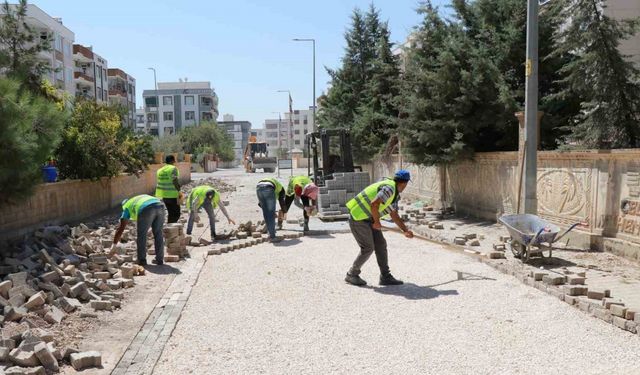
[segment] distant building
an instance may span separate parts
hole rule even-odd
[[[218,119],[218,98],[215,92],[211,87],[210,82],[188,82],[176,82],[158,83],[158,90],[143,90],[143,96],[145,113],[150,133],[162,136],[175,133],[186,127],[199,125],[203,122]]]
[[[100,104],[104,104],[109,102],[108,93],[108,76],[107,72],[108,66],[107,60],[95,53],[92,47],[87,47],[74,43],[73,48],[75,97],[93,101]]]
[[[218,122],[218,126],[226,130],[229,135],[233,138],[234,144],[235,162],[239,164],[242,161],[244,150],[248,143],[251,130],[251,123],[247,121],[235,121],[233,115],[224,114],[223,119],[225,121]]]
[[[289,121],[290,113],[284,113],[284,117],[280,119],[269,119],[265,120],[264,127],[262,131],[264,141],[267,142],[270,154],[277,155],[278,148],[285,149],[304,149],[306,133],[313,132],[317,129],[313,120],[313,106],[308,109],[302,110],[294,110],[291,118],[291,122]]]
[[[135,114],[136,118],[136,122],[135,131],[141,133],[146,133],[147,131],[146,127],[145,112],[143,107],[139,107],[138,109],[137,107]]]
[[[136,82],[134,78],[122,70],[115,68],[108,68],[108,87],[109,103],[123,106],[127,111],[127,115],[123,124],[133,129],[136,127],[136,104],[135,100],[136,90]]]
[[[75,35],[72,31],[63,25],[61,18],[56,18],[52,17],[33,4],[29,4],[27,10],[27,22],[36,32],[40,33],[42,39],[47,39],[50,35],[52,39],[52,50],[48,52],[42,52],[40,57],[51,65],[52,71],[45,76],[56,88],[67,93],[71,97],[75,97],[73,47]],[[3,9],[0,6],[0,15]]]

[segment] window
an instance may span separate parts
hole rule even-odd
[[[277,132],[267,132],[266,135],[267,138],[277,138],[278,134]]]
[[[193,111],[186,111],[185,114],[185,120],[195,120],[195,112]]]
[[[104,96],[103,96],[105,101],[106,101],[108,97],[108,93],[106,89],[104,91]]]
[[[207,121],[212,120],[212,114],[209,112],[202,112],[201,117],[201,118],[203,121]]]
[[[157,122],[157,113],[148,113],[147,116],[147,120],[150,122]]]
[[[140,124],[140,123],[144,123],[144,115],[136,115],[136,122]]]
[[[173,121],[173,112],[163,112],[163,117],[164,121]]]
[[[294,114],[297,115],[301,112],[298,110],[294,110]]]
[[[190,95],[191,96],[185,96],[184,99],[184,104],[187,105],[194,105],[194,96]]]
[[[157,97],[153,96],[151,97],[145,97],[145,105],[148,107],[157,107]]]
[[[266,129],[276,129],[278,128],[278,124],[266,124]]]
[[[212,105],[212,101],[210,97],[203,96],[202,98],[201,96],[201,104],[204,106],[210,106]]]
[[[65,72],[63,68],[63,64],[61,62],[57,61],[55,63],[55,76],[56,80],[63,81],[65,80],[64,75]]]
[[[299,135],[300,134],[300,130],[294,130],[294,134],[297,135]]]
[[[297,120],[294,120],[294,124],[297,124],[295,125],[299,124],[299,120],[295,119]]]
[[[98,79],[102,80],[102,69],[98,67],[97,71],[98,75]]]
[[[58,34],[56,34],[55,39],[55,43],[54,45],[56,50],[62,52],[63,50],[63,41],[62,37]]]
[[[97,90],[97,95],[99,100],[102,100],[103,99],[103,95],[102,90]]]
[[[304,132],[305,135],[306,133],[307,135],[308,131],[305,127]]]
[[[71,57],[72,53],[71,54],[72,49],[71,44],[72,43],[66,42],[64,44],[64,50],[63,52],[66,57]]]
[[[103,69],[103,77],[105,77],[105,81],[106,81],[108,76],[107,75],[107,70],[105,69]]]
[[[173,105],[173,97],[169,96],[163,96],[163,105]]]
[[[73,80],[73,69],[71,68],[66,68],[65,71],[65,81],[67,85],[71,85]]]
[[[300,145],[300,140],[295,140],[295,145]]]

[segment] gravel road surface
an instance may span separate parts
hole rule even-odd
[[[398,287],[377,287],[377,265],[373,256],[365,266],[362,275],[369,283],[369,287],[359,288],[343,283],[344,274],[357,252],[355,242],[349,234],[291,240],[277,246],[265,244],[209,258],[179,322],[155,369],[155,374],[550,374],[640,374],[640,338],[593,318],[545,294],[468,257],[445,250],[439,245],[417,240],[408,240],[396,233],[386,233],[390,251],[392,274],[408,283]]]

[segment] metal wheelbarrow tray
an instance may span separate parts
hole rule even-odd
[[[499,220],[507,229],[511,238],[510,244],[511,250],[515,257],[520,258],[523,262],[527,262],[532,255],[538,255],[543,256],[543,251],[548,249],[550,258],[552,255],[552,244],[558,241],[576,227],[579,223],[572,224],[562,235],[558,236],[561,230],[559,227],[546,221],[535,215],[527,214],[519,214],[515,215],[503,215]]]

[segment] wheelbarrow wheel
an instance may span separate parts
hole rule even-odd
[[[513,254],[515,258],[521,258],[521,257],[525,251],[525,246],[522,244],[514,240],[513,239],[510,243],[510,247]]]

